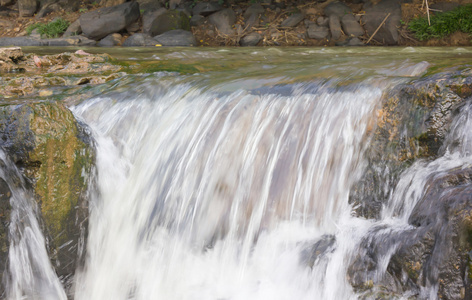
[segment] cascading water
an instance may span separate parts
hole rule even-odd
[[[272,76],[268,79],[248,79],[208,84],[206,77],[159,73],[139,77],[140,84],[109,92],[72,107],[75,116],[90,127],[97,149],[97,190],[91,192],[89,232],[85,267],[77,271],[71,299],[347,299],[370,298],[352,286],[357,282],[368,281],[372,286],[386,279],[389,260],[402,245],[402,233],[415,231],[409,220],[416,206],[427,192],[430,182],[452,170],[472,167],[470,137],[470,109],[467,103],[455,118],[437,160],[415,162],[400,175],[398,181],[388,187],[390,196],[378,219],[357,218],[348,200],[353,186],[365,173],[369,146],[374,132],[383,93],[397,83],[406,80],[397,76],[418,76],[429,64],[408,62],[401,66],[380,70],[372,77],[366,76],[363,68],[347,69],[360,76],[361,80],[346,76],[347,84],[339,80],[305,80],[304,74],[295,80]],[[8,299],[65,299],[66,295],[49,262],[31,198],[24,186],[7,178],[21,178],[16,169],[4,156],[1,176],[9,185],[14,198],[9,265]],[[423,299],[437,299],[438,283],[427,278],[419,291],[408,286],[395,292],[400,299],[414,296]],[[367,272],[351,272],[357,261],[369,255],[368,247],[375,248],[375,263]],[[320,72],[334,72],[320,66]]]
[[[285,87],[285,95],[243,91],[221,94],[204,91],[186,84],[167,85],[156,80],[141,87],[149,96],[99,97],[73,109],[93,129],[98,147],[99,198],[94,201],[98,207],[92,209],[88,265],[77,286],[77,299],[151,299],[155,298],[182,299],[308,299],[321,295],[326,299],[350,294],[349,286],[339,281],[345,268],[341,257],[322,267],[323,277],[299,263],[300,253],[308,242],[323,234],[337,232],[337,224],[350,215],[348,196],[350,186],[360,177],[364,165],[363,152],[368,140],[367,134],[375,122],[374,110],[381,96],[381,89],[361,85],[342,92],[325,86],[303,86]]]
[[[0,178],[8,185],[11,195],[10,201],[12,208],[10,217],[9,234],[10,245],[9,252],[8,277],[4,279],[7,283],[8,288],[7,293],[9,299],[67,299],[64,290],[51,265],[45,245],[45,240],[37,220],[36,204],[32,196],[27,190],[24,182],[17,168],[6,156],[2,149],[0,152]]]

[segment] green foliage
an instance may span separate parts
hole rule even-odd
[[[37,29],[38,33],[42,36],[46,36],[48,38],[56,38],[66,30],[70,24],[70,22],[61,18],[59,18],[47,24],[39,23],[33,24],[27,27],[26,30],[28,34],[31,34],[33,30]]]
[[[416,18],[411,20],[408,27],[411,31],[415,33],[416,38],[420,40],[427,40],[433,38],[441,38],[449,35],[457,31],[460,31],[466,33],[472,33],[472,5],[465,5],[448,12],[440,13],[434,15],[430,17],[431,25],[429,25],[426,17]]]

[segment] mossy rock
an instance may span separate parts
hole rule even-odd
[[[39,102],[19,105],[9,105],[0,107],[0,125],[1,145],[20,169],[32,188],[40,210],[43,228],[47,238],[50,256],[57,273],[64,281],[71,277],[75,269],[84,247],[83,242],[86,234],[88,210],[86,195],[94,160],[94,152],[86,130],[75,119],[72,113],[62,104],[58,102]]]
[[[156,17],[152,22],[150,26],[149,31],[150,35],[153,36],[159,35],[165,32],[172,30],[180,29],[190,31],[190,21],[188,16],[184,13],[180,11],[174,10],[169,10],[164,13]]]

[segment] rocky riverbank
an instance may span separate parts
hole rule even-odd
[[[21,0],[1,0],[0,5],[0,46],[90,46],[94,45],[108,47],[119,46],[323,46],[402,45],[455,46],[470,46],[469,34],[457,31],[444,38],[418,41],[408,28],[409,21],[413,18],[452,10],[463,4],[461,0],[451,2],[437,1],[429,1],[427,6],[420,0],[390,0],[374,1],[370,0],[322,1],[311,2],[274,0],[246,1],[229,0],[221,1],[171,0],[138,0],[129,2],[125,0],[103,0],[99,2],[63,0],[53,1]],[[38,23],[47,24],[59,18],[70,24],[65,32],[52,39],[32,28]]]

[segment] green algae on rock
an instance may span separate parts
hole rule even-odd
[[[0,133],[2,137],[0,144],[20,169],[27,180],[33,188],[34,194],[38,204],[43,226],[48,238],[48,244],[51,260],[59,276],[65,281],[74,273],[78,261],[81,257],[83,250],[83,243],[86,232],[88,211],[86,195],[90,179],[88,175],[92,172],[94,153],[90,140],[86,131],[75,119],[72,113],[62,104],[58,102],[37,102],[18,105],[8,105],[0,107]]]

